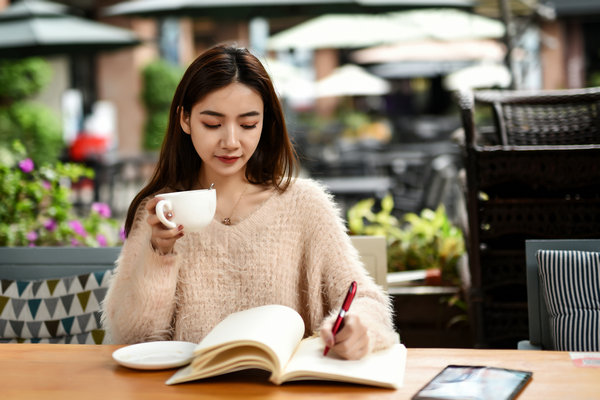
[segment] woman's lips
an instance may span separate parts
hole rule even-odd
[[[218,159],[222,162],[228,164],[232,164],[236,162],[240,157],[219,156],[218,156],[217,155],[217,159]]]

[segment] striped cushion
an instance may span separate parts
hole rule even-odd
[[[107,291],[112,273],[111,269],[56,279],[32,280],[0,280],[0,342],[11,342],[101,344],[107,341],[100,320],[101,310],[100,305]]]
[[[550,320],[550,328],[555,350],[572,351],[600,351],[600,257],[600,252],[592,252],[568,250],[538,250],[537,257],[541,286],[543,287],[546,304]]]

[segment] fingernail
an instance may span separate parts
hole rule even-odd
[[[178,231],[182,231],[183,230],[183,226],[181,225],[180,225],[177,227]]]

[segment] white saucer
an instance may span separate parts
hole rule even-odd
[[[156,341],[131,345],[119,349],[113,352],[112,357],[119,364],[130,368],[146,370],[153,370],[173,368],[185,365],[191,362],[196,344],[194,343],[179,341]]]

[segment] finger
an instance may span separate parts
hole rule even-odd
[[[155,197],[151,199],[146,203],[145,208],[148,211],[152,213],[155,213],[155,210],[156,204],[162,199]]]
[[[368,351],[368,346],[365,345],[361,346],[356,345],[348,348],[341,349],[335,348],[333,350],[338,355],[343,358],[350,360],[357,360],[362,358],[367,355]]]
[[[362,325],[356,316],[352,314],[347,314],[344,319],[344,323],[341,329],[337,333],[335,337],[336,338],[336,342],[345,340],[350,337],[357,332],[361,331],[363,329]],[[364,329],[366,333],[366,326]]]
[[[168,253],[173,246],[176,241],[181,238],[184,234],[182,230],[184,228],[181,226],[173,229],[166,230],[160,229],[153,229],[153,234],[150,241],[155,249],[160,249],[164,253]]]
[[[325,344],[325,346],[330,347],[330,348],[334,346],[335,342],[334,336],[332,332],[330,327],[322,327],[320,331],[320,336]]]
[[[153,236],[158,238],[165,239],[172,239],[179,236],[183,233],[183,227],[184,226],[180,225],[174,228],[166,228],[161,224],[154,227],[153,230]]]
[[[348,359],[357,359],[363,357],[368,351],[368,339],[365,334],[365,336],[356,336],[356,335],[341,341],[337,341],[337,336],[336,339],[336,344],[332,347],[332,351],[333,351],[341,357]]]
[[[147,223],[152,226],[156,225],[160,223],[160,221],[156,215],[157,214],[150,214],[146,219]]]
[[[345,319],[345,323],[343,327],[335,336],[335,348],[337,353],[346,357],[350,356],[355,357],[364,355],[368,349],[369,339],[367,332],[367,328],[357,316],[348,314]]]
[[[164,225],[160,220],[156,214],[149,214],[146,220],[149,225],[153,227],[157,227],[166,230],[175,229],[177,228],[171,228]],[[171,220],[174,216],[173,212],[169,211],[165,214],[165,217],[169,220]]]

